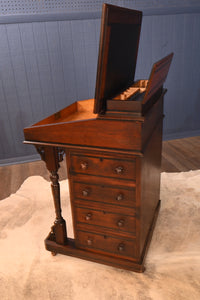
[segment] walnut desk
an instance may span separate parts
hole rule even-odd
[[[31,126],[24,129],[25,143],[33,144],[45,162],[50,174],[52,190],[56,216],[55,221],[49,234],[45,241],[46,249],[55,254],[59,253],[134,271],[144,272],[144,261],[150,241],[160,204],[159,198],[163,111],[163,99],[166,91],[163,86],[172,58],[172,54],[154,64],[149,80],[134,81],[134,74],[140,31],[142,13],[109,5],[104,5],[101,34],[95,99],[78,101],[43,120]],[[62,216],[58,174],[59,164],[65,154],[67,164],[74,233],[74,239],[68,238],[66,223]],[[126,48],[118,46],[120,41],[125,35],[131,48],[130,54]],[[128,69],[134,70],[131,74]],[[130,35],[130,29],[134,34]],[[119,63],[119,55],[122,59]]]

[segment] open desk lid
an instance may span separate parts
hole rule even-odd
[[[150,99],[163,85],[167,77],[171,63],[174,54],[173,52],[168,55],[155,63],[154,64],[151,72],[146,90],[142,103],[143,104],[147,103]]]
[[[134,82],[134,78],[136,65],[140,34],[142,17],[142,12],[106,4],[104,4],[102,13],[101,30],[99,50],[96,84],[94,108],[94,113],[102,113],[106,111],[106,100],[111,98],[118,94],[130,86]]]

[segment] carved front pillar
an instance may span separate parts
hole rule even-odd
[[[40,155],[43,161],[45,161],[48,170],[49,170],[50,174],[51,186],[54,203],[56,217],[54,223],[51,233],[55,239],[56,243],[61,244],[63,245],[67,243],[67,238],[66,223],[62,216],[61,208],[60,193],[60,188],[58,170],[60,166],[59,164],[63,159],[64,154],[64,150],[62,148],[56,147],[46,146],[42,147],[36,146],[36,148]]]

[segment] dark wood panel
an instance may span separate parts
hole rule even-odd
[[[80,248],[93,249],[100,250],[112,253],[113,255],[115,252],[118,256],[127,257],[125,256],[131,257],[135,256],[135,241],[125,240],[123,238],[119,237],[118,238],[103,234],[96,234],[82,231],[78,230],[77,237],[78,240],[76,244],[80,246]]]
[[[88,179],[88,183],[78,182],[73,182],[73,189],[74,197],[77,199],[82,199],[91,201],[94,199],[99,202],[108,202],[116,205],[134,207],[135,205],[135,189],[125,188],[116,187],[110,186],[106,183],[102,181],[97,185],[93,185]]]
[[[98,157],[93,157],[85,155],[71,155],[71,165],[70,169],[73,174],[76,173],[82,173],[101,176],[113,177],[123,179],[128,179],[135,178],[135,160],[133,159],[130,161],[126,161],[118,159],[111,159],[103,157],[104,156]]]
[[[140,251],[143,251],[144,246],[147,240],[148,236],[149,229],[152,223],[158,203],[160,195],[160,176],[161,158],[162,136],[162,119],[157,125],[145,149],[143,158],[141,158],[141,203],[140,212],[141,220],[140,227],[141,225],[140,232]]]
[[[123,213],[115,213],[117,212],[112,213],[104,210],[98,210],[87,208],[79,207],[75,207],[75,216],[77,223],[76,222],[76,227],[77,227],[82,224],[86,224],[91,226],[91,232],[93,227],[97,226],[102,228],[102,231],[107,230],[106,228],[108,228],[122,234],[124,232],[128,235],[133,236],[133,234],[135,234],[136,227],[135,226],[136,220],[135,222],[135,217],[125,215],[124,212],[124,207],[123,209]],[[117,207],[114,207],[113,210],[117,211]],[[105,208],[106,210],[106,205]]]
[[[24,133],[26,141],[38,141],[42,140],[43,142],[52,143],[57,143],[69,145],[80,145],[94,147],[107,148],[125,150],[132,150],[137,151],[141,149],[141,140],[140,136],[141,130],[141,122],[118,121],[112,120],[112,122],[108,119],[109,120],[93,119],[85,120],[81,122],[74,122],[50,124],[46,126],[35,126],[29,127],[24,129]],[[96,140],[92,140],[93,136],[99,137],[103,135],[104,139],[97,138]],[[119,140],[118,135],[122,136]]]

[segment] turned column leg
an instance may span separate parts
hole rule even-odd
[[[55,236],[56,242],[60,244],[66,244],[67,240],[66,224],[64,219],[63,218],[61,213],[61,209],[60,192],[59,177],[56,171],[52,171],[50,177],[52,183],[51,184],[52,193],[54,202],[56,217],[54,224],[52,228],[52,232]]]
[[[61,210],[60,189],[58,170],[60,166],[59,163],[63,160],[64,150],[57,147],[52,147],[48,146],[40,147],[36,146],[37,150],[41,156],[42,160],[44,160],[48,169],[50,173],[51,186],[54,204],[56,217],[54,224],[51,229],[51,233],[56,242],[63,245],[67,243],[67,236],[66,223],[62,216]]]

